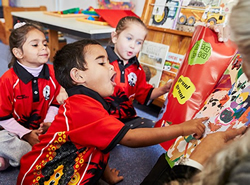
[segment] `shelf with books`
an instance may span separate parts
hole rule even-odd
[[[169,46],[168,54],[169,53],[171,53],[178,56],[184,56],[186,53],[190,44],[193,32],[186,32],[170,28],[171,27],[163,26],[157,26],[153,24],[152,23],[152,14],[154,7],[155,1],[157,0],[145,0],[144,8],[143,11],[141,19],[146,25],[148,29],[148,34],[146,40],[149,41]],[[162,107],[165,100],[165,96],[161,96],[153,101],[153,104]],[[162,77],[159,84],[160,85],[165,84],[168,79]],[[165,75],[165,77],[170,77],[174,79],[175,75]],[[162,70],[162,75],[168,73],[164,70]],[[165,64],[167,61],[167,59],[165,59]]]

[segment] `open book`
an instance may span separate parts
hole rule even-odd
[[[242,61],[240,54],[236,54],[236,55],[228,67],[215,87],[210,95],[206,100],[202,108],[193,118],[204,117],[209,117],[209,119],[204,123],[206,127],[205,132],[203,138],[210,134],[214,132],[223,131],[233,128],[238,128],[244,125],[248,126],[250,122],[250,83],[244,73],[243,73],[241,65]],[[173,145],[167,150],[168,162],[172,165],[178,163],[179,159],[184,155],[188,157],[194,149],[202,140],[198,140],[194,138],[190,135],[185,137],[178,137]]]

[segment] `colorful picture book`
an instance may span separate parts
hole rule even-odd
[[[192,38],[191,42],[182,64],[174,80],[165,102],[158,117],[155,127],[165,127],[165,126],[178,124],[191,119],[202,109],[204,103],[211,93],[227,68],[237,53],[237,49],[230,39],[227,43],[219,42],[216,33],[207,27],[201,26],[197,26]],[[176,141],[173,139],[160,144],[164,149],[168,150],[171,145]]]
[[[248,126],[250,122],[250,83],[244,73],[243,73],[241,65],[242,61],[240,54],[236,54],[236,55],[228,67],[208,98],[206,100],[202,108],[194,117],[195,118],[206,116],[210,118],[204,123],[206,127],[205,132],[203,138],[205,138],[209,134],[220,131],[223,131],[234,128],[238,128],[244,125]],[[194,138],[190,135],[185,137],[178,137],[173,145],[168,149],[167,154],[167,159],[170,165],[172,166],[178,162],[180,158],[184,156],[184,155],[188,157],[194,149],[202,140],[198,140]]]

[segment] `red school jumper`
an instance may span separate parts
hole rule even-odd
[[[120,141],[127,132],[129,128],[108,113],[108,106],[104,99],[96,92],[83,86],[80,85],[67,90],[69,97],[62,106],[60,106],[58,114],[48,130],[46,134],[39,136],[40,143],[34,146],[30,152],[21,159],[21,166],[17,184],[29,185],[42,184],[96,184],[101,177],[104,171],[108,161],[109,153]]]
[[[125,66],[123,62],[115,53],[113,47],[107,46],[106,50],[109,58],[110,64],[114,66],[114,70],[118,73],[115,79],[116,84],[113,95],[105,99],[110,105],[111,109],[110,114],[121,120],[124,119],[128,119],[136,117],[136,113],[133,104],[133,99],[137,100],[141,104],[147,104],[150,98],[153,88],[154,87],[146,82],[146,76],[144,71],[136,57],[131,58]]]
[[[13,67],[3,74],[3,75],[0,79],[1,96],[0,97],[0,119],[1,121],[9,119],[13,117],[18,122],[25,127],[29,129],[37,129],[40,127],[40,123],[45,119],[49,106],[54,106],[59,107],[56,97],[60,90],[60,86],[56,79],[54,74],[53,65],[48,64],[44,64],[43,68],[38,77],[33,77],[29,72],[16,62],[15,62]]]

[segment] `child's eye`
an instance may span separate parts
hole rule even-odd
[[[36,47],[38,46],[38,44],[34,44],[31,46]]]
[[[44,47],[47,47],[49,45],[46,43],[42,45],[46,46]]]
[[[131,37],[127,37],[127,40],[132,40],[132,38]]]
[[[103,62],[98,64],[104,66],[106,64]]]
[[[142,41],[137,41],[137,44],[140,45],[142,44]]]

